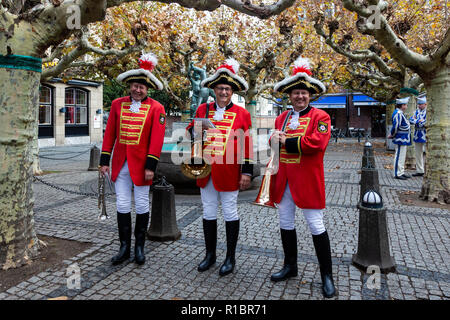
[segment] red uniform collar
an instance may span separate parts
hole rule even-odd
[[[303,110],[299,112],[299,117],[300,117],[306,114],[310,111],[312,107],[309,105],[308,106],[308,107]],[[296,110],[292,109],[293,112]]]
[[[227,110],[233,107],[234,106],[233,102],[229,101],[231,102],[225,107],[225,110]],[[214,102],[214,109],[217,110],[217,104],[218,103]]]
[[[151,98],[147,96],[144,100],[141,101],[141,103],[145,104],[145,102],[149,99]],[[130,94],[128,97],[127,95],[127,99],[130,103],[132,102],[132,98]]]

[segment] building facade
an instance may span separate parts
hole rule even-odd
[[[351,93],[347,93],[327,94],[322,96],[315,100],[309,103],[314,107],[322,109],[330,115],[332,128],[342,135],[349,136],[356,136],[358,131],[368,134],[373,137],[386,137],[385,125],[386,117],[386,109],[385,104],[375,100],[368,96],[358,92]],[[273,112],[278,114],[282,112],[281,99],[277,99],[281,104],[273,103]],[[286,107],[290,108],[291,106]]]
[[[55,78],[40,85],[39,112],[38,118],[39,122],[38,135],[39,147],[79,144],[87,144],[101,142],[103,137],[103,84],[100,82],[80,80],[71,80],[64,82],[60,79]]]

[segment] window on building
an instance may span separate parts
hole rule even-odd
[[[73,88],[69,88],[65,90],[65,106],[66,110],[65,115],[65,124],[86,125],[87,123],[87,104],[88,97],[86,92],[80,89]]]
[[[51,125],[52,105],[52,92],[51,88],[43,86],[41,86],[40,89],[40,93],[39,100],[40,98],[39,111],[39,125]]]
[[[272,112],[270,111],[272,110],[268,110],[268,115],[270,116]]]

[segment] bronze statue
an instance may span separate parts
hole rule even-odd
[[[192,90],[193,94],[192,93],[190,108],[190,117],[193,117],[198,106],[203,103],[206,103],[210,95],[215,99],[215,95],[213,90],[205,87],[201,87],[201,82],[207,78],[206,67],[201,68],[194,66],[192,61],[189,66],[188,72],[188,76],[192,86]]]

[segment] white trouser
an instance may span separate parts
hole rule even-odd
[[[203,218],[206,220],[216,220],[217,216],[219,201],[219,196],[221,202],[223,215],[225,221],[234,221],[239,219],[237,208],[237,199],[239,190],[227,192],[220,192],[215,189],[211,177],[207,184],[204,188],[200,188],[201,194],[201,198],[203,206]]]
[[[295,213],[296,207],[288,184],[287,183],[286,188],[281,201],[278,206],[279,211],[280,227],[282,229],[289,230],[293,230],[295,227]],[[302,209],[302,212],[308,225],[310,231],[312,235],[317,235],[321,234],[326,231],[323,221],[323,213],[321,209]]]
[[[131,212],[132,200],[132,190],[133,184],[134,186],[134,197],[136,210],[136,214],[141,214],[149,212],[149,190],[150,186],[139,186],[134,185],[132,181],[129,170],[127,161],[126,160],[119,174],[115,183],[116,199],[117,212],[122,213],[127,213]]]
[[[416,169],[417,173],[424,173],[424,163],[423,154],[425,150],[425,143],[417,143],[416,141],[415,146],[415,151]]]
[[[406,156],[407,146],[405,145],[395,145],[394,169],[394,177],[398,177],[403,175],[404,173],[404,168]]]

